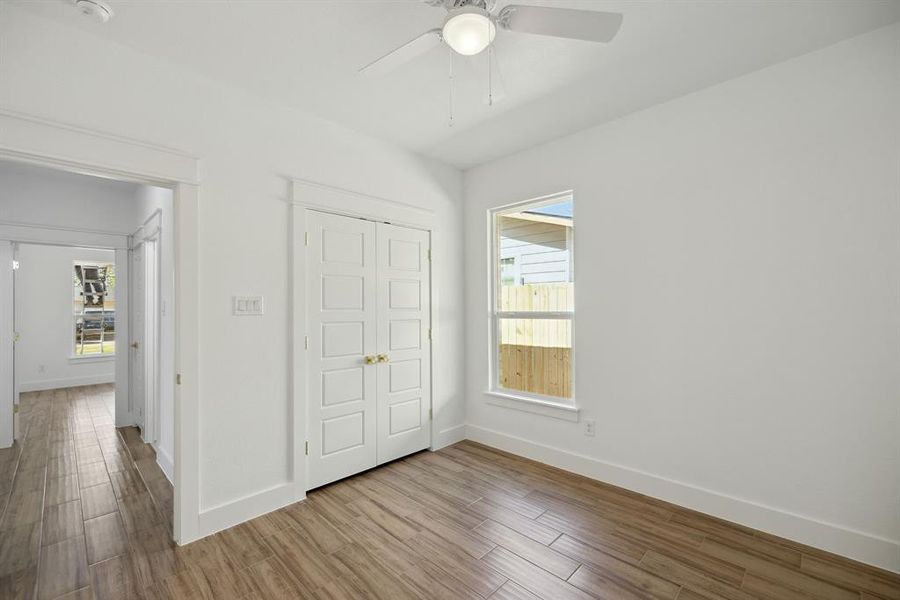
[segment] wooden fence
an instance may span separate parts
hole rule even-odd
[[[500,319],[499,382],[502,388],[567,398],[572,396],[571,339],[571,321],[564,319]],[[531,284],[516,286],[501,286],[500,311],[542,311],[559,312],[574,310],[573,287],[571,283],[554,283],[550,284]]]
[[[546,311],[551,312],[574,311],[574,292],[572,283],[539,283],[541,284],[507,285],[500,286],[500,311]]]
[[[571,348],[532,346],[501,344],[499,359],[499,383],[502,388],[558,397],[570,398],[572,394]]]

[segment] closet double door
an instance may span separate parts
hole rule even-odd
[[[383,223],[306,210],[306,296],[308,341],[307,354],[308,458],[309,490],[429,447],[431,403],[430,329],[431,325],[429,232]]]

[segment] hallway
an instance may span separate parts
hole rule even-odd
[[[0,451],[0,598],[36,597],[50,600],[82,589],[88,598],[93,588],[99,597],[128,597],[123,556],[133,555],[143,543],[172,544],[173,488],[157,465],[153,449],[141,441],[137,428],[116,429],[110,409],[114,392],[112,383],[21,394],[20,437],[14,447]]]

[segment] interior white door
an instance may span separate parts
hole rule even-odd
[[[14,295],[13,246],[11,242],[0,241],[0,448],[10,447],[14,441],[14,400],[15,390],[14,373],[14,345],[15,341],[14,320]]]
[[[132,325],[130,329],[131,343],[129,348],[131,365],[131,378],[130,399],[132,416],[137,425],[143,429],[144,425],[143,414],[146,396],[145,391],[145,367],[144,338],[146,325],[145,320],[145,286],[144,245],[142,243],[131,250],[131,270],[130,277],[133,284],[131,288],[131,313]]]
[[[307,354],[308,455],[309,488],[314,488],[376,466],[376,301],[375,223],[308,210],[305,215],[308,244],[306,256],[306,276],[308,349]]]
[[[143,353],[144,411],[142,435],[144,442],[154,444],[158,441],[159,429],[159,393],[158,388],[159,330],[158,322],[159,254],[158,236],[143,240],[143,301],[141,314],[144,324],[142,339],[143,344],[139,344],[139,352]]]
[[[378,358],[377,397],[377,457],[380,464],[429,447],[430,443],[431,374],[429,333],[431,328],[429,238],[429,232],[378,222],[377,227]]]

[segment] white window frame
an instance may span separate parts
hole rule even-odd
[[[97,362],[114,361],[116,356],[116,351],[109,353],[81,354],[77,354],[77,339],[75,335],[77,320],[82,315],[72,312],[71,342],[69,360],[71,363],[80,362]],[[81,260],[77,259],[72,261],[72,270],[73,274],[76,266],[87,266],[112,265],[114,269],[116,265],[115,260],[111,261]],[[118,322],[115,322],[115,326],[116,342],[118,341]],[[118,343],[115,348],[118,350]]]
[[[576,361],[575,348],[575,312],[533,311],[498,311],[500,294],[500,239],[497,218],[505,214],[519,212],[525,208],[534,208],[555,204],[565,200],[571,200],[573,204],[573,224],[571,237],[566,241],[570,254],[570,264],[574,266],[574,223],[575,217],[574,192],[570,190],[533,199],[492,208],[487,211],[489,269],[488,301],[489,321],[489,377],[488,388],[485,392],[488,403],[572,421],[578,421],[579,408],[576,401],[575,378]],[[499,383],[499,330],[500,319],[565,319],[570,321],[573,341],[570,358],[572,373],[572,398],[563,398],[503,388]],[[574,272],[572,278],[574,284]]]

